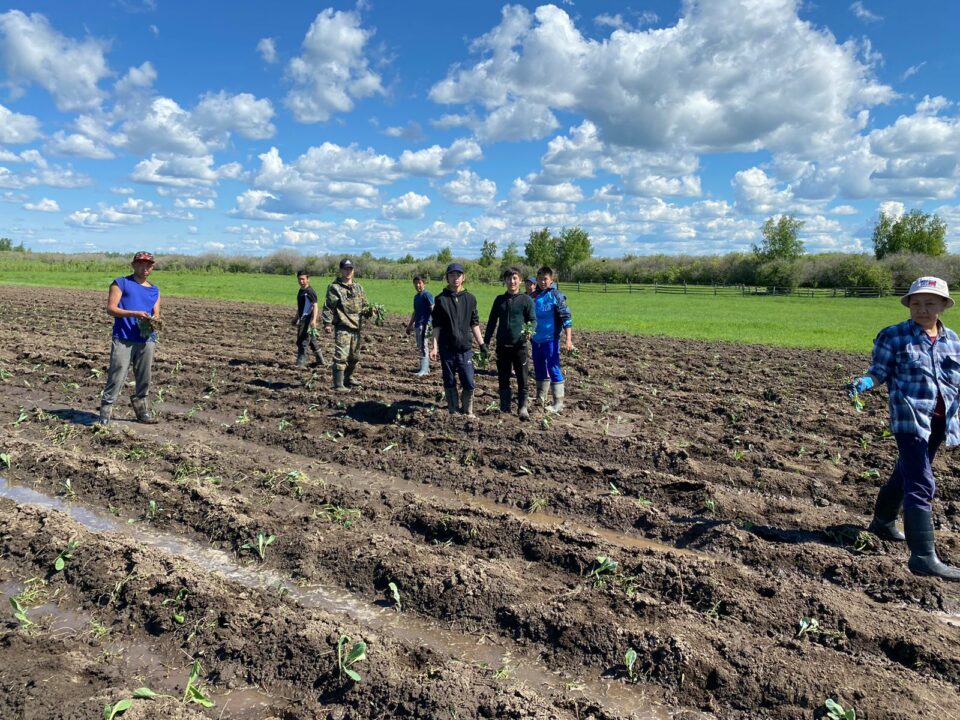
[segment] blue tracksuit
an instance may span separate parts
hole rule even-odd
[[[532,295],[536,309],[537,323],[536,331],[531,339],[533,361],[536,380],[543,381],[549,378],[554,384],[565,381],[560,366],[560,339],[562,330],[572,326],[572,316],[565,297],[555,285],[545,291],[538,289]]]

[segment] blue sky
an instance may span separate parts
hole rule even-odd
[[[38,0],[0,7],[0,234],[37,251],[91,251],[265,254],[278,250],[425,256],[449,245],[460,256],[476,256],[484,240],[523,245],[532,229],[580,226],[589,232],[597,255],[723,253],[751,248],[765,219],[787,212],[801,218],[807,251],[867,251],[876,214],[922,209],[946,220],[951,250],[960,251],[960,97],[959,2],[740,0],[520,3],[430,1],[322,3],[238,1],[229,4],[162,0]]]

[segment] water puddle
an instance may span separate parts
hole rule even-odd
[[[647,696],[644,691],[652,689],[629,686],[617,680],[579,677],[550,670],[537,660],[503,644],[501,640],[488,635],[470,636],[450,630],[440,623],[369,603],[347,592],[318,585],[299,586],[275,571],[239,565],[231,554],[140,524],[129,525],[112,516],[95,512],[63,499],[49,496],[29,488],[10,484],[0,475],[0,496],[20,503],[60,510],[91,531],[116,534],[134,539],[140,544],[166,551],[247,587],[283,593],[301,605],[348,617],[372,629],[385,631],[410,646],[427,648],[440,655],[452,657],[466,664],[486,668],[532,687],[567,696],[575,689],[581,690],[587,698],[598,702],[608,711],[639,720],[668,720],[671,716],[664,704]],[[503,506],[494,504],[499,512]]]

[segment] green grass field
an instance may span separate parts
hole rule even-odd
[[[567,297],[574,316],[575,338],[577,328],[698,339],[722,340],[794,347],[823,348],[869,353],[877,331],[908,316],[896,297],[878,299],[711,296],[679,295],[578,293],[573,289]],[[151,276],[166,297],[183,296],[286,305],[293,309],[298,286],[294,277],[259,274],[212,274],[193,272],[158,272]],[[0,266],[0,284],[6,284],[103,290],[104,295],[114,275],[104,271],[5,270]],[[401,281],[360,279],[371,303],[383,303],[390,313],[409,315],[413,293],[412,283]],[[499,286],[473,285],[467,287],[477,295],[483,323],[494,296],[503,290]],[[313,284],[321,294],[329,278],[313,277]],[[427,287],[436,294],[444,287],[436,280]],[[950,312],[944,317],[949,326]]]

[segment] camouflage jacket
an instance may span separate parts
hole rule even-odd
[[[325,302],[322,312],[322,324],[354,330],[361,330],[363,311],[368,305],[362,286],[358,283],[346,284],[339,276],[335,281],[329,284],[327,288]]]

